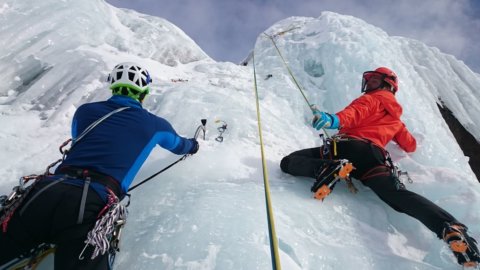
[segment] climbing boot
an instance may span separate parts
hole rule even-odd
[[[336,160],[332,162],[326,163],[320,168],[320,172],[317,177],[315,182],[311,189],[314,194],[314,199],[324,200],[324,198],[330,194],[334,187],[336,183],[340,180],[348,180],[350,172],[354,169],[353,164],[345,159],[340,160]]]
[[[480,263],[480,254],[478,249],[476,240],[471,237],[467,234],[467,227],[463,225],[459,224],[451,223],[447,223],[443,231],[443,240],[447,243],[457,259],[458,263],[463,266],[469,268],[477,268]]]

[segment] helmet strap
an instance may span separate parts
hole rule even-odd
[[[140,103],[143,103],[143,101],[145,98],[147,94],[147,92],[144,92],[140,94],[138,99]]]
[[[387,88],[388,90],[389,91],[393,93],[394,95],[395,93],[395,91],[394,86],[393,86],[386,82],[383,82],[383,83],[380,88],[384,89]]]
[[[366,93],[378,90],[385,90],[393,93],[394,95],[395,93],[395,91],[393,86],[386,82],[382,82],[382,84],[378,87],[373,89],[363,90],[361,91],[364,93]]]

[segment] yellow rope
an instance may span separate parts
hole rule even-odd
[[[287,64],[277,45],[272,36],[268,35],[265,32],[264,34],[268,37],[269,37],[272,42],[283,62],[293,81],[301,93],[307,104],[312,111],[313,113],[313,104],[310,103],[307,98],[299,83],[297,81],[291,70]]]
[[[276,49],[276,50],[278,54],[282,60],[287,70],[293,81],[302,95],[306,102],[312,112],[314,112],[314,105],[309,102],[304,92],[304,91],[300,85],[297,81],[293,73],[286,62],[286,61],[283,56],[274,39],[274,37],[269,35],[265,33],[262,33],[265,35],[270,38],[271,41]],[[328,138],[330,137],[326,130],[323,127],[322,129],[324,133],[327,137]],[[294,29],[292,29],[288,30],[289,31]],[[287,31],[283,31],[286,32],[288,32]]]
[[[270,241],[270,247],[272,259],[272,268],[275,270],[281,270],[280,260],[278,250],[278,241],[276,236],[272,206],[270,198],[270,190],[269,185],[267,168],[265,156],[261,124],[259,100],[257,82],[255,66],[255,57],[253,52],[253,58],[254,86],[256,101],[257,119],[258,127],[260,142],[261,155],[262,161],[263,175],[265,191],[265,195],[267,212],[268,225]]]

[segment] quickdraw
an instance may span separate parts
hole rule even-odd
[[[327,139],[323,133],[321,134],[319,134],[319,136],[322,142],[321,147],[321,156],[322,158],[329,155],[331,145],[332,141],[332,139],[328,138]]]
[[[0,223],[2,227],[2,231],[5,233],[7,230],[9,222],[15,211],[22,203],[26,197],[33,187],[36,182],[41,176],[37,175],[30,175],[21,177],[19,181],[19,185],[14,187],[9,195],[4,195],[0,196]],[[31,181],[32,180],[34,182],[28,185],[27,183]]]
[[[401,179],[407,178],[408,183],[412,184],[413,182],[407,171],[402,171],[398,169],[398,166],[394,165],[393,164],[392,173],[395,178],[396,178],[397,184],[397,189],[406,189],[406,187],[404,181]]]
[[[129,202],[125,205],[121,204],[117,196],[110,190],[108,190],[107,204],[99,214],[99,218],[95,224],[94,228],[88,232],[84,247],[82,251],[79,255],[79,260],[84,260],[84,253],[89,245],[95,247],[91,257],[92,260],[99,255],[104,255],[107,251],[110,256],[115,256],[115,253],[120,250],[119,247],[122,229],[126,223],[128,212],[127,208],[129,204]],[[112,257],[110,261],[113,261]]]
[[[215,123],[219,123],[221,124],[217,129],[219,133],[219,135],[214,139],[219,142],[223,142],[223,134],[227,129],[227,123],[225,121],[221,120],[216,120]]]

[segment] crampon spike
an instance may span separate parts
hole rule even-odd
[[[467,244],[463,241],[459,240],[460,241],[452,241],[449,243],[450,245],[451,250],[455,252],[464,253],[466,252],[468,248]]]
[[[476,241],[472,238],[469,237],[466,233],[466,228],[462,226],[455,224],[450,225],[446,224],[449,226],[444,229],[443,238],[453,252],[459,264],[463,266],[463,268],[478,269],[480,260],[478,249],[476,246]]]
[[[344,165],[343,163],[338,173],[338,177],[343,179],[347,178],[352,170],[355,169],[352,163],[350,162],[346,162]]]
[[[327,167],[322,173],[326,172],[326,177],[321,181],[325,182],[315,191],[317,182],[318,184],[318,179],[317,181],[312,189],[314,193],[314,198],[323,201],[332,191],[335,184],[340,180],[347,180],[351,171],[355,169],[352,163],[345,159],[339,161],[339,164],[334,167],[330,167],[337,172],[333,173],[329,173]]]
[[[479,263],[478,263],[474,261],[467,261],[469,262],[465,262],[463,265],[464,269],[465,267],[468,268],[478,269]]]
[[[314,197],[315,199],[322,200],[326,197],[331,193],[331,190],[327,185],[323,185],[315,192]]]

